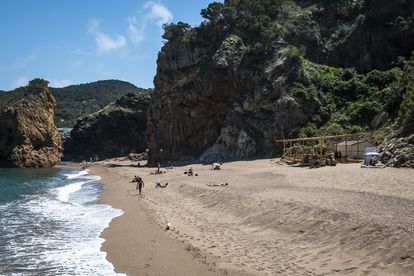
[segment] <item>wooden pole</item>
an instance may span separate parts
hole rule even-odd
[[[320,143],[320,165],[322,165],[323,150],[323,138],[321,138]]]
[[[347,161],[348,159],[348,151],[347,142],[347,138],[345,135],[345,155],[344,158],[345,156]]]
[[[357,157],[359,160],[360,157],[360,153],[359,155],[360,150],[359,152],[359,145],[360,141],[358,138],[357,145]]]

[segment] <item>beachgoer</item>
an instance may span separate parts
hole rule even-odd
[[[221,168],[221,164],[217,163],[213,163],[212,166],[212,168],[210,169],[215,170],[220,170]]]
[[[140,177],[138,176],[134,176],[134,179],[130,182],[133,183],[138,182],[138,181]]]
[[[160,183],[156,183],[155,189],[156,188],[167,188],[169,184],[167,183],[164,185]]]
[[[144,187],[144,183],[141,177],[138,176],[137,179],[136,190],[138,190],[140,195],[141,195],[142,189]]]

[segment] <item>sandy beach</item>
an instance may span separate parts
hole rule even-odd
[[[297,168],[277,164],[275,159],[226,163],[220,171],[212,171],[210,166],[204,166],[199,164],[163,169],[167,173],[152,175],[154,168],[138,168],[128,161],[115,161],[96,163],[90,167],[91,174],[100,175],[105,186],[100,202],[124,210],[124,215],[114,219],[110,225],[101,235],[106,240],[101,249],[106,252],[108,260],[113,263],[116,271],[130,275],[414,275],[414,170],[392,169],[362,169],[358,163],[317,169]],[[146,184],[141,197],[135,189],[135,184],[130,182],[135,175],[141,176]],[[157,182],[170,184],[166,189],[154,188]],[[188,176],[183,173],[191,168],[199,176]],[[172,227],[169,232],[164,229],[169,221]],[[227,182],[228,186],[211,186]]]

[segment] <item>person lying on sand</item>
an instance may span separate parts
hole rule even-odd
[[[226,183],[223,183],[219,184],[207,184],[207,186],[212,187],[216,187],[227,186],[230,184]]]
[[[167,188],[169,184],[170,183],[162,184],[160,183],[156,183],[155,189],[156,188]]]
[[[164,171],[158,171],[160,172],[157,171],[149,173],[152,175],[166,174],[168,172]]]

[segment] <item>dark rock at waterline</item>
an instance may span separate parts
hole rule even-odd
[[[137,95],[135,94],[128,94],[120,99],[115,103],[106,107],[103,109],[78,121],[64,145],[64,160],[69,160],[78,161],[94,159],[99,160],[127,155],[132,152],[144,152],[147,146],[146,138],[147,120],[147,111],[150,100],[150,92],[143,92]]]

